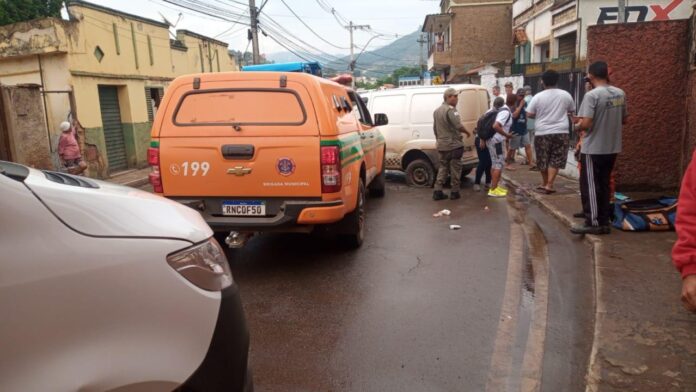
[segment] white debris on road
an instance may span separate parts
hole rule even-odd
[[[451,214],[451,211],[447,209],[444,209],[432,215],[435,217],[448,216],[452,215]]]

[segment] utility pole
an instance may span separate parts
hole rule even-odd
[[[260,64],[260,58],[258,38],[258,11],[255,4],[255,0],[249,0],[250,16],[251,23],[250,24],[250,38],[252,42],[253,64]]]
[[[624,0],[618,0],[618,23],[624,23],[626,22],[625,9],[626,1]]]
[[[354,73],[356,63],[354,51],[354,43],[353,34],[354,30],[359,29],[368,29],[371,27],[368,25],[355,25],[351,20],[348,26],[345,27],[349,30],[350,36],[350,63],[349,67],[351,74],[352,80],[351,85],[354,90],[355,86],[355,71]]]
[[[421,85],[424,85],[424,75],[426,67],[424,60],[423,45],[428,42],[427,41],[424,34],[421,34],[420,38],[416,41],[419,43],[420,47],[420,59],[419,61],[421,70],[420,75],[420,81]]]

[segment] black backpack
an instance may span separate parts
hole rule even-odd
[[[504,107],[497,110],[492,110],[487,112],[480,117],[477,122],[476,131],[478,137],[484,140],[489,140],[495,135],[496,131],[493,126],[494,126],[498,113],[502,110],[510,110]]]

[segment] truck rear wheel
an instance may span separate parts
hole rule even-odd
[[[406,177],[406,181],[409,186],[420,187],[431,187],[435,181],[435,170],[432,164],[427,159],[416,159],[408,164],[405,171]]]
[[[361,177],[359,184],[357,203],[355,210],[344,217],[342,224],[346,231],[345,234],[339,235],[339,240],[347,247],[351,249],[356,249],[360,247],[364,241],[365,219],[365,196],[366,192],[363,179]]]

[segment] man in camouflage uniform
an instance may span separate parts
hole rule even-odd
[[[437,148],[439,155],[440,164],[435,185],[433,197],[434,200],[442,200],[448,198],[443,192],[443,187],[448,175],[451,179],[451,188],[450,199],[454,200],[460,198],[460,187],[462,167],[461,159],[463,154],[463,138],[461,134],[463,133],[470,137],[471,135],[461,123],[460,116],[456,109],[458,101],[458,94],[456,90],[452,88],[448,88],[444,93],[444,103],[434,111],[434,131],[436,138]]]

